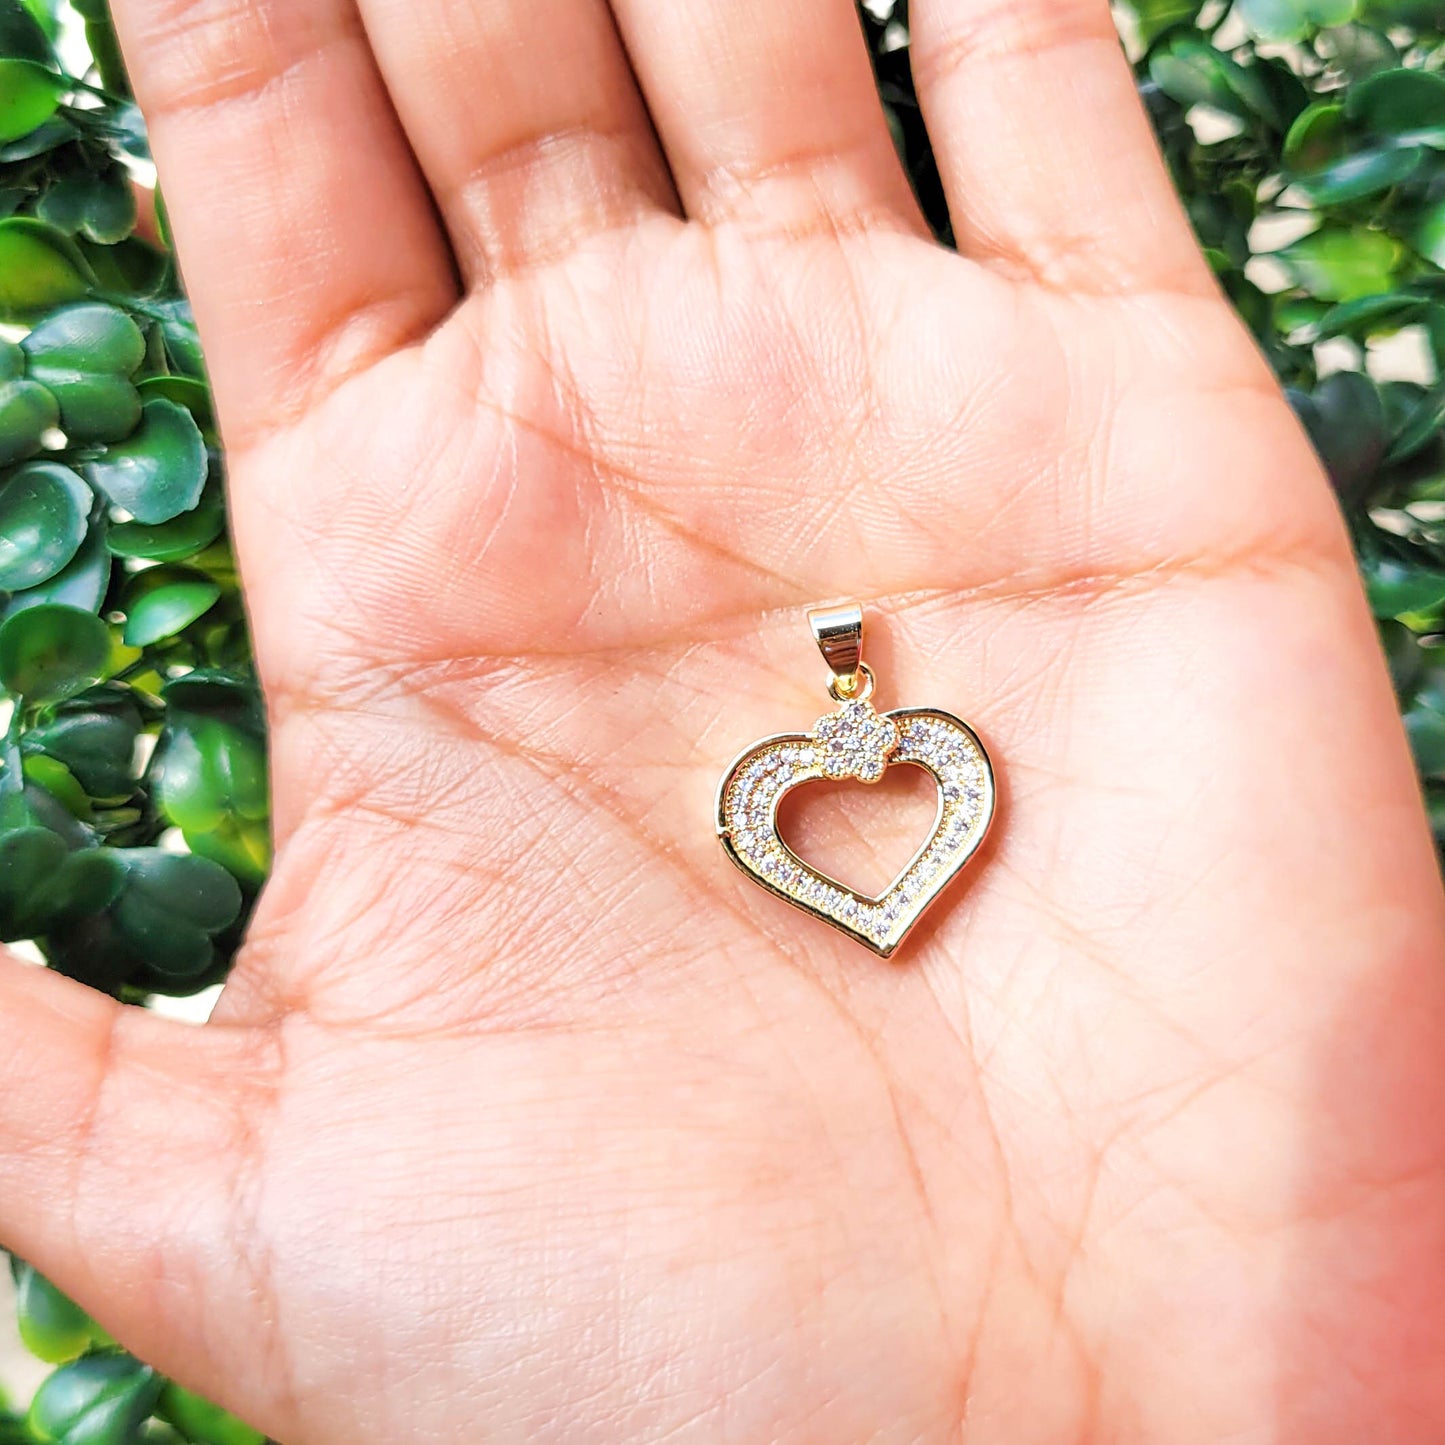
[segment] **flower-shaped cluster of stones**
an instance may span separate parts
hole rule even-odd
[[[829,779],[857,778],[865,782],[876,782],[882,778],[891,756],[899,746],[900,738],[897,725],[890,719],[880,716],[869,702],[860,699],[843,703],[836,711],[819,719],[811,735],[820,746],[822,771]]]

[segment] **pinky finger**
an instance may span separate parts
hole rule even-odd
[[[960,252],[1057,289],[1116,293],[1161,289],[1212,295],[1213,284],[1151,133],[1107,0],[914,0],[912,57],[919,98],[935,146]]]

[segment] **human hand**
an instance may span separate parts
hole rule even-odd
[[[877,107],[850,0],[613,2],[540,0],[252,0],[116,0],[212,366],[229,454],[233,521],[271,713],[277,864],[213,1023],[187,1030],[16,964],[1,973],[0,1234],[142,1356],[291,1444],[481,1440],[1419,1442],[1445,1435],[1445,1310],[1434,1267],[1445,1239],[1445,966],[1440,889],[1399,725],[1333,501],[1295,421],[1199,259],[1153,150],[1102,0],[914,0],[915,63],[963,255],[928,240]],[[712,836],[712,789],[738,748],[825,710],[802,608],[845,593],[866,601],[885,704],[937,704],[977,724],[1001,771],[1001,817],[988,849],[889,965],[747,885]],[[814,807],[811,842],[850,878],[874,874],[907,828],[906,793],[885,784],[846,816]]]

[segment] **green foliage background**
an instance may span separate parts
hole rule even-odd
[[[131,97],[104,0],[0,0],[0,727],[0,939],[29,946],[51,967],[133,1003],[194,992],[223,978],[270,860],[263,718],[227,536],[220,449],[198,340],[160,213],[151,215],[145,130]],[[1349,520],[1439,837],[1445,837],[1445,71],[1445,0],[1119,0],[1120,25],[1160,142],[1221,285],[1258,339],[1325,461]],[[61,1442],[65,1445],[257,1445],[262,1437],[119,1351],[79,1309],[20,1261],[13,1261],[22,1338],[54,1370],[26,1413],[0,1411],[0,1442]],[[894,134],[939,237],[949,240],[947,213],[908,70],[907,0],[871,0],[860,12]]]

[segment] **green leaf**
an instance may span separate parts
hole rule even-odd
[[[90,800],[76,778],[63,763],[42,754],[32,754],[24,758],[23,775],[25,781],[47,792],[74,817],[83,822],[89,822],[95,813]]]
[[[134,1358],[120,1351],[90,1354],[61,1367],[40,1385],[26,1420],[40,1441],[57,1445],[130,1445],[136,1430],[149,1417],[166,1382]]]
[[[145,402],[140,426],[130,437],[109,447],[104,455],[86,465],[86,476],[110,501],[132,514],[136,521],[148,524],[163,523],[197,506],[207,477],[207,451],[201,434],[190,412],[170,401],[159,398]]]
[[[1134,11],[1138,23],[1140,38],[1144,45],[1148,46],[1167,31],[1176,27],[1189,25],[1193,23],[1202,7],[1203,0],[1131,0],[1130,8]]]
[[[161,1417],[177,1426],[193,1445],[264,1445],[265,1436],[205,1399],[172,1383],[167,1386],[158,1403],[157,1412]]]
[[[41,321],[22,342],[31,379],[44,385],[58,401],[62,426],[71,442],[121,439],[134,430],[141,417],[141,399],[131,379],[145,358],[145,339],[131,317],[113,306],[91,302],[61,308]]]
[[[1411,229],[1410,240],[1415,250],[1438,267],[1445,269],[1445,197],[1442,197],[1420,213]]]
[[[93,272],[72,240],[64,234],[32,218],[12,216],[0,221],[0,321],[25,321],[54,307],[85,297],[94,279]]]
[[[155,800],[168,820],[181,828],[191,851],[213,859],[247,883],[260,884],[270,861],[267,761],[258,701],[253,690],[218,681],[209,685],[194,674],[168,685],[164,696],[168,704],[167,725],[153,758],[151,776]]]
[[[1373,612],[1378,618],[1397,618],[1403,615],[1433,612],[1445,605],[1445,571],[1411,566],[1395,558],[1383,558],[1366,564],[1365,578],[1367,595]]]
[[[1343,205],[1392,189],[1416,173],[1424,162],[1427,152],[1419,147],[1362,151],[1343,158],[1311,174],[1297,177],[1293,181],[1317,206],[1328,207]]]
[[[1404,248],[1390,236],[1363,227],[1349,228],[1326,226],[1274,253],[1299,285],[1314,296],[1327,301],[1345,301],[1393,289],[1396,271],[1405,255]]]
[[[172,371],[179,374],[203,380],[206,374],[197,331],[189,303],[183,297],[164,302],[147,304],[146,313],[156,321]]]
[[[1409,627],[1395,619],[1383,619],[1378,622],[1381,645],[1389,667],[1392,682],[1398,696],[1405,697],[1414,687],[1424,667],[1424,656],[1419,640]]]
[[[135,229],[137,218],[136,202],[128,175],[122,167],[113,166],[99,172],[82,171],[65,175],[49,186],[35,208],[37,217],[69,235],[81,234],[93,241],[109,245],[124,239]]]
[[[141,571],[132,578],[120,605],[127,617],[122,640],[129,646],[143,647],[175,635],[207,612],[221,596],[221,589],[214,579],[199,570],[171,565],[162,565]]]
[[[74,557],[86,535],[92,494],[81,478],[64,466],[44,461],[30,463],[11,473],[0,487],[0,588],[17,591],[39,585],[57,575]]]
[[[1395,291],[1361,298],[1331,306],[1320,318],[1315,328],[1313,339],[1320,340],[1343,335],[1361,338],[1383,331],[1395,330],[1414,321],[1429,305],[1428,298],[1419,292]]]
[[[1414,754],[1417,768],[1422,776],[1428,778],[1445,776],[1445,715],[1429,706],[1418,704],[1409,709],[1404,716],[1406,732]]]
[[[1357,0],[1237,0],[1236,9],[1252,33],[1259,38],[1272,41],[1299,40],[1314,29],[1343,25],[1354,18],[1357,10]]]
[[[1402,461],[1418,453],[1445,429],[1445,382],[1441,382],[1425,394],[1407,416],[1391,443],[1386,461],[1392,464]]]
[[[33,825],[0,831],[0,939],[9,941],[46,935],[65,918],[86,916],[104,910],[118,895],[123,879],[118,850],[89,847],[77,851],[50,826]],[[54,804],[50,805],[72,830],[84,836],[85,831]],[[43,796],[28,788],[26,801],[38,803]]]
[[[164,977],[183,978],[200,974],[210,966],[213,956],[212,936],[230,925],[241,911],[242,899],[238,884],[224,868],[209,860],[149,847],[117,850],[126,872],[125,886],[109,912],[134,955]]]
[[[224,528],[224,510],[219,501],[209,504],[204,500],[195,509],[163,524],[124,523],[113,525],[108,532],[108,544],[114,555],[165,562],[182,560],[194,556],[215,541]]]
[[[0,684],[10,693],[32,703],[62,699],[98,681],[104,673],[111,654],[110,634],[104,623],[93,614],[71,607],[50,604],[32,607],[8,617],[0,627]]]
[[[1317,102],[1307,107],[1296,119],[1286,135],[1282,155],[1286,168],[1298,174],[1308,174],[1322,169],[1339,158],[1343,149],[1345,133],[1344,106],[1331,102]]]
[[[52,708],[48,721],[27,731],[22,741],[24,753],[41,752],[63,763],[94,799],[122,798],[135,791],[134,751],[142,725],[141,714],[127,689],[113,683],[87,690]]]
[[[0,0],[0,56],[31,61],[44,65],[53,64],[55,59],[49,38],[34,16],[19,0]]]
[[[59,410],[54,397],[46,388],[31,380],[0,381],[0,466],[6,466],[31,456],[41,450],[45,433],[58,424]]]
[[[1379,390],[1371,379],[1362,373],[1343,371],[1323,379],[1308,397],[1290,396],[1343,503],[1352,507],[1364,498],[1390,443],[1389,423]]]
[[[215,440],[216,426],[211,395],[205,383],[192,376],[176,375],[154,375],[146,378],[137,385],[143,400],[162,397],[186,408],[192,415],[208,441]]]
[[[7,142],[28,134],[39,127],[55,113],[65,90],[63,80],[55,73],[36,61],[23,59],[0,59],[0,142]]]
[[[1256,54],[1249,65],[1242,68],[1244,73],[1256,79],[1269,105],[1260,108],[1260,113],[1268,122],[1272,130],[1285,133],[1311,102],[1311,94],[1303,82],[1283,60],[1266,57]]]
[[[1350,116],[1378,135],[1385,136],[1402,145],[1422,145],[1445,149],[1445,76],[1416,69],[1401,68],[1380,73],[1362,82],[1351,91],[1347,107]]]
[[[84,1311],[29,1265],[19,1261],[14,1261],[17,1321],[22,1341],[34,1356],[48,1363],[58,1364],[77,1358],[99,1341],[103,1334]]]
[[[1281,119],[1269,91],[1257,77],[1206,41],[1185,34],[1160,47],[1149,59],[1150,78],[1170,97],[1185,107],[1204,104],[1243,120],[1261,118],[1278,125]]]
[[[105,527],[102,519],[92,521],[87,537],[73,559],[61,572],[46,582],[13,595],[0,613],[0,618],[8,618],[28,609],[49,604],[58,604],[94,613],[98,612],[108,591],[113,562],[105,541]]]
[[[58,112],[55,116],[24,136],[8,143],[0,144],[0,162],[9,164],[43,156],[47,156],[78,138],[79,131],[63,112]],[[29,192],[22,193],[29,199]]]

